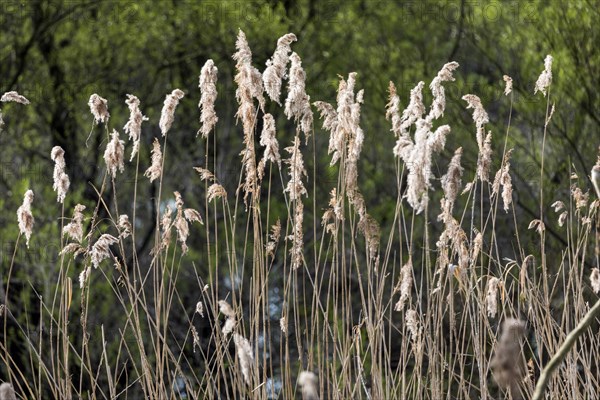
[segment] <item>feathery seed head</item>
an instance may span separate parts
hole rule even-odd
[[[88,280],[91,273],[91,266],[88,266],[84,268],[80,274],[79,277],[80,288],[83,289]]]
[[[219,311],[227,317],[231,318],[235,318],[235,312],[228,302],[224,300],[219,300],[218,303],[219,307]]]
[[[125,214],[119,216],[118,222],[118,226],[120,233],[119,237],[123,238],[127,238],[131,235],[132,227],[131,222],[130,224],[129,217]]]
[[[254,106],[251,99],[256,98],[259,102],[261,109],[264,109],[265,101],[263,94],[264,88],[261,74],[256,68],[252,66],[252,54],[243,31],[239,30],[238,36],[236,42],[236,52],[232,57],[236,62],[236,68],[237,72],[234,79],[238,87],[236,91],[236,97],[240,105],[236,117],[243,120],[247,125],[251,120],[253,124],[253,113]]]
[[[398,137],[402,134],[401,126],[400,107],[400,99],[397,93],[396,87],[391,80],[389,83],[389,101],[386,107],[386,119],[391,120],[392,126],[391,131],[394,132],[395,136]]]
[[[4,93],[0,99],[1,102],[15,102],[21,104],[26,105],[30,104],[29,100],[15,91],[11,91]]]
[[[445,198],[453,205],[459,192],[461,185],[461,181],[463,170],[461,163],[462,151],[463,153],[462,147],[459,147],[455,152],[453,157],[450,162],[447,172],[441,179],[442,186],[444,193]],[[450,207],[450,213],[452,208]]]
[[[265,147],[263,158],[264,162],[269,161],[275,163],[275,162],[281,167],[281,157],[279,153],[279,146],[276,136],[275,120],[271,114],[267,113],[263,117],[263,129],[261,133],[260,141],[260,145]]]
[[[423,98],[422,91],[424,86],[424,82],[420,81],[415,88],[412,89],[410,93],[410,100],[409,104],[402,114],[400,121],[400,130],[401,134],[407,133],[409,127],[422,117],[425,112],[425,107],[423,103]]]
[[[269,235],[269,240],[265,246],[266,254],[273,258],[274,258],[275,254],[275,250],[278,243],[280,239],[281,233],[281,222],[279,218],[276,223],[271,227],[271,232]]]
[[[199,80],[199,86],[201,94],[201,98],[199,103],[199,107],[201,111],[200,121],[201,127],[197,134],[201,133],[203,138],[207,138],[209,133],[214,127],[218,121],[218,119],[214,107],[218,92],[216,88],[218,69],[214,64],[213,60],[209,59],[202,68]]]
[[[302,181],[302,176],[307,176],[302,155],[299,148],[300,144],[301,143],[297,135],[294,139],[293,145],[284,149],[290,154],[290,158],[285,160],[285,163],[289,165],[289,170],[290,180],[284,191],[290,193],[290,200],[294,201],[301,198],[302,195],[307,195],[307,192]]]
[[[141,136],[141,126],[143,122],[148,120],[148,118],[142,114],[139,108],[140,103],[139,99],[135,96],[127,93],[127,100],[125,101],[128,106],[130,112],[130,116],[128,121],[123,128],[125,133],[129,134],[129,139],[133,141],[133,147],[130,159],[131,162],[137,153],[138,153]]]
[[[195,312],[199,314],[203,319],[204,317],[204,307],[202,302],[201,301],[196,304],[196,308]]]
[[[591,179],[596,192],[597,197],[600,199],[600,158],[598,163],[592,168],[591,175]]]
[[[526,371],[521,348],[521,342],[525,335],[526,329],[525,321],[509,318],[504,321],[502,328],[502,333],[498,341],[494,356],[491,361],[491,366],[494,378],[500,387],[510,390],[513,397],[522,398],[520,386]]]
[[[430,84],[430,89],[434,98],[432,103],[430,112],[427,118],[429,120],[439,119],[443,114],[446,106],[445,91],[444,87],[442,85],[443,82],[454,81],[453,72],[460,65],[456,62],[451,62],[444,65]]]
[[[549,87],[552,81],[552,68],[553,58],[551,55],[547,55],[544,61],[544,69],[538,78],[536,82],[534,90],[534,94],[538,92],[538,91],[542,92],[545,97]]]
[[[421,354],[422,348],[422,343],[421,339],[422,335],[422,327],[420,326],[419,317],[417,311],[413,310],[407,310],[405,317],[405,322],[408,329],[411,335],[413,350],[416,354]]]
[[[200,176],[202,181],[213,181],[216,179],[215,178],[214,174],[207,169],[200,167],[194,167],[194,169]]]
[[[227,318],[222,328],[222,333],[226,338],[233,330],[237,324],[236,316],[235,312],[231,306],[225,300],[220,300],[218,303],[220,312],[226,316]]]
[[[310,371],[302,371],[299,375],[297,381],[302,393],[302,400],[318,400],[318,379],[316,374]]]
[[[0,385],[0,399],[5,400],[17,400],[15,392],[11,384],[6,382]]]
[[[280,328],[281,332],[285,335],[287,335],[288,331],[288,322],[286,317],[284,316],[283,315],[280,319]]]
[[[394,308],[395,311],[402,311],[406,303],[406,301],[410,299],[413,281],[412,276],[412,262],[409,258],[409,261],[402,267],[401,272],[400,289],[400,297]]]
[[[174,226],[177,232],[179,242],[181,243],[182,251],[185,255],[188,249],[186,242],[189,235],[189,226],[188,222],[198,222],[202,224],[202,219],[198,211],[189,208],[184,210],[183,207],[184,203],[181,196],[179,192],[175,191],[174,194],[176,202],[177,212],[176,217],[174,222]]]
[[[71,222],[63,227],[63,235],[66,235],[79,243],[81,243],[83,239],[83,217],[84,219],[83,211],[87,208],[83,205],[77,204],[74,209],[73,218]]]
[[[226,198],[227,194],[223,186],[217,183],[213,184],[208,188],[207,195],[208,202],[212,202],[214,199],[221,198]]]
[[[262,76],[265,90],[270,98],[277,103],[281,105],[279,100],[281,92],[282,80],[286,74],[286,67],[289,60],[289,54],[291,50],[290,45],[297,40],[296,36],[292,33],[288,33],[280,38],[278,40],[276,49],[271,59],[267,61],[267,67]]]
[[[180,101],[185,95],[183,91],[179,89],[174,89],[170,94],[166,95],[161,113],[159,124],[161,130],[162,136],[166,136],[171,127],[174,120],[174,116],[175,110]]]
[[[100,237],[92,247],[90,255],[93,266],[97,268],[101,262],[105,259],[110,257],[111,253],[109,247],[113,244],[118,242],[117,238],[109,234],[102,234]]]
[[[94,122],[99,123],[101,122],[106,124],[110,117],[108,110],[107,100],[94,93],[90,97],[88,103],[91,112],[94,117]]]
[[[500,186],[502,186],[502,195],[504,207],[504,211],[508,212],[510,204],[512,203],[512,179],[509,172],[510,170],[510,159],[513,149],[509,149],[506,153],[503,158],[502,166],[497,172],[492,185],[492,197],[496,196],[500,190]]]
[[[252,375],[252,371],[254,360],[252,348],[248,340],[242,336],[234,332],[233,338],[240,365],[241,370],[246,384],[251,385]]]
[[[124,170],[124,141],[119,139],[119,133],[114,129],[111,135],[112,139],[107,145],[104,155],[104,159],[108,168],[109,172],[114,179],[117,173],[117,169],[122,173]]]
[[[64,157],[65,151],[59,146],[54,146],[51,152],[51,158],[55,163],[53,175],[53,190],[57,192],[57,202],[63,203],[67,192],[69,188],[70,184],[69,178],[65,171],[66,165]]]
[[[483,125],[489,123],[489,118],[487,113],[483,107],[480,99],[478,96],[471,94],[467,94],[462,97],[463,100],[467,102],[467,109],[473,109],[473,119],[478,129],[482,129]]]
[[[153,143],[153,148],[151,151],[151,166],[145,171],[144,176],[148,177],[151,183],[152,182],[161,176],[162,170],[162,154],[159,141],[155,137]]]
[[[590,278],[591,285],[594,292],[594,293],[599,294],[600,292],[600,269],[596,268],[593,268]]]
[[[513,81],[511,77],[507,75],[504,75],[503,78],[505,85],[504,95],[508,96],[512,91],[513,85]]]
[[[306,95],[305,87],[306,75],[302,67],[300,58],[295,52],[290,56],[291,64],[288,88],[288,96],[285,103],[285,108],[284,112],[288,119],[294,118],[296,123],[300,122],[300,128],[305,135],[305,141],[307,141],[311,132],[313,121],[313,113],[310,106],[310,96]]]
[[[487,283],[487,292],[486,296],[487,308],[487,313],[489,317],[495,317],[497,310],[498,305],[497,304],[497,300],[498,288],[500,284],[500,280],[492,276]]]
[[[34,196],[33,190],[27,190],[24,196],[23,204],[18,208],[17,213],[18,222],[20,233],[25,235],[26,239],[26,244],[29,248],[29,243],[34,223],[34,218],[31,212],[31,206]]]

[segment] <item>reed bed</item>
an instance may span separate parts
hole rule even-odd
[[[105,135],[104,163],[95,203],[78,204],[50,218],[60,226],[61,251],[52,276],[55,281],[50,296],[38,294],[39,320],[22,324],[12,310],[19,292],[10,289],[15,260],[3,270],[4,294],[0,308],[3,326],[0,357],[4,365],[0,398],[293,399],[530,399],[541,371],[598,298],[598,206],[600,158],[591,175],[597,193],[586,190],[585,172],[573,172],[568,198],[554,198],[539,185],[540,217],[528,222],[517,217],[511,175],[511,115],[494,116],[508,120],[505,132],[491,132],[489,115],[477,94],[464,94],[464,106],[473,117],[473,139],[479,150],[476,168],[470,172],[461,166],[463,149],[453,138],[451,125],[445,124],[446,90],[461,72],[457,62],[446,63],[427,85],[421,81],[408,93],[398,93],[392,81],[385,115],[397,143],[393,149],[396,177],[388,177],[396,192],[394,213],[385,226],[379,223],[361,189],[361,151],[370,131],[361,126],[362,89],[356,72],[340,79],[335,103],[314,100],[306,92],[306,75],[300,56],[291,50],[297,38],[291,33],[281,37],[263,73],[255,67],[247,38],[240,30],[233,59],[236,64],[237,131],[243,139],[237,184],[227,184],[209,161],[187,172],[204,194],[200,200],[169,191],[165,171],[177,168],[177,158],[169,156],[169,137],[177,135],[178,103],[189,97],[199,98],[198,142],[208,156],[219,151],[219,114],[215,107],[219,67],[208,59],[199,76],[199,91],[174,89],[166,95],[152,149],[139,145],[148,122],[141,100],[130,94],[124,101],[131,114],[121,133],[111,116],[108,101],[95,93],[89,99],[93,135]],[[547,384],[546,399],[598,399],[600,338],[597,321],[579,337]],[[33,244],[45,206],[36,203],[34,188],[25,192],[23,204],[17,211],[19,231],[14,254]],[[541,136],[541,183],[544,176],[544,149],[554,108],[552,100],[552,57],[548,56],[534,90],[546,99],[536,128]],[[68,202],[71,188],[89,183],[69,180],[62,147],[52,148],[54,189],[59,203]],[[545,223],[558,220],[567,239],[559,260],[547,258]],[[326,194],[318,191],[317,165],[324,158],[338,177]],[[153,245],[149,254],[139,252],[136,239],[150,230]],[[507,231],[519,245],[509,259],[502,248]],[[101,308],[119,308],[119,320],[102,320]],[[198,240],[206,242],[203,259],[190,260]],[[506,76],[505,100],[513,109],[512,79]],[[1,98],[26,105],[28,100],[14,92]],[[137,187],[155,185],[155,196],[147,199]],[[318,146],[314,136],[329,134],[328,149]],[[15,339],[30,362],[15,359]],[[277,129],[284,117],[296,127],[293,131]],[[134,181],[121,180],[125,169],[134,170]],[[521,242],[530,230],[536,232],[533,244]],[[544,215],[546,204],[551,202],[556,214]],[[137,211],[150,203],[153,215]],[[433,165],[444,165],[441,175]]]

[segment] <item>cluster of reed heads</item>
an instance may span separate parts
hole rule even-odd
[[[446,106],[445,85],[451,84],[459,63],[446,63],[430,83],[431,103],[426,107],[423,81],[414,86],[405,109],[392,81],[385,113],[396,141],[397,198],[386,200],[395,205],[391,225],[381,228],[360,188],[360,157],[366,135],[361,126],[362,90],[357,90],[357,73],[340,80],[335,104],[312,100],[306,92],[306,76],[300,56],[290,49],[297,37],[291,33],[279,38],[273,55],[262,74],[253,64],[252,53],[243,31],[239,32],[234,56],[238,123],[243,139],[238,187],[228,188],[210,163],[196,167],[198,188],[205,194],[197,209],[186,207],[181,192],[163,193],[165,168],[178,162],[167,157],[167,144],[184,90],[176,89],[166,96],[159,121],[160,134],[149,149],[142,147],[143,125],[147,120],[137,96],[127,95],[130,116],[123,128],[132,145],[129,161],[118,129],[112,129],[108,101],[95,93],[89,99],[94,134],[105,134],[104,169],[95,204],[77,204],[58,219],[62,251],[52,273],[56,283],[50,296],[40,297],[41,318],[24,327],[10,309],[16,294],[9,290],[14,264],[2,269],[5,287],[0,311],[4,325],[0,356],[4,365],[0,398],[127,398],[136,394],[155,399],[246,398],[365,399],[529,398],[541,369],[589,307],[589,302],[600,290],[597,235],[593,235],[600,202],[578,185],[582,180],[573,172],[570,198],[552,200],[557,215],[544,215],[544,191],[540,183],[540,217],[521,227],[514,207],[511,175],[510,114],[501,157],[493,155],[493,132],[487,128],[490,119],[479,96],[467,94],[462,97],[473,118],[478,151],[477,167],[468,181],[461,163],[463,148],[452,145],[451,126],[442,123]],[[598,398],[600,336],[589,331],[580,339],[548,384],[548,398]],[[200,72],[199,135],[207,155],[218,152],[217,65],[209,59]],[[323,130],[329,134],[330,168],[338,173],[327,204],[318,204],[316,166],[323,150],[316,145],[314,108],[319,112]],[[20,234],[15,247],[35,245],[35,215],[42,210],[29,189],[17,214]],[[548,56],[534,90],[547,98],[544,120],[540,125],[542,179],[545,141],[554,109],[551,105],[552,57]],[[545,223],[557,217],[568,238],[561,260],[546,260]],[[51,149],[56,200],[62,205],[69,196],[70,183],[62,147]],[[517,259],[506,259],[499,248],[496,215],[501,212],[513,216]],[[101,321],[97,286],[111,287],[111,303],[122,309],[121,321]],[[31,364],[23,368],[8,345],[7,324],[21,337]],[[296,128],[292,136],[276,128],[277,117],[266,111],[271,101]],[[519,238],[524,228],[535,230],[540,242],[534,254],[526,254]],[[140,227],[154,230],[151,254],[140,254],[136,245]],[[191,263],[188,240],[195,235],[206,241],[207,255]],[[442,176],[435,177],[432,166],[445,150],[453,154]],[[156,206],[151,221],[139,221],[138,205],[150,201]],[[154,199],[139,198],[137,186],[149,183],[159,187]],[[2,102],[30,103],[14,91],[4,94]],[[118,180],[126,167],[136,169],[134,183]],[[506,75],[504,92],[512,110],[512,79]],[[591,177],[600,195],[600,156]],[[120,198],[121,186],[129,184],[133,198]],[[429,202],[433,190],[443,194],[438,205]],[[174,321],[184,321],[184,331],[174,331]],[[189,278],[197,280],[197,287],[190,293]],[[439,209],[438,219],[430,219],[431,210]],[[280,99],[287,79],[287,99]],[[494,157],[502,161],[494,173]]]

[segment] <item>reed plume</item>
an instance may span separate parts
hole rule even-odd
[[[427,117],[428,120],[433,120],[438,119],[443,116],[446,104],[445,90],[442,84],[444,82],[454,81],[453,71],[459,67],[458,62],[451,62],[444,65],[437,75],[432,81],[430,85],[430,89],[434,97],[429,114]]]
[[[133,228],[130,221],[128,216],[124,214],[123,214],[119,216],[118,223],[117,225],[119,229],[119,237],[124,239],[130,236]]]
[[[184,202],[179,192],[174,192],[175,199],[175,203],[177,211],[174,223],[174,226],[177,232],[179,242],[181,243],[181,248],[184,255],[188,250],[187,239],[189,235],[189,227],[188,222],[196,222],[203,224],[202,219],[198,211],[190,208],[183,209]]]
[[[281,166],[281,157],[279,151],[279,144],[276,138],[276,134],[275,121],[272,115],[267,112],[263,117],[263,129],[261,133],[260,141],[260,145],[265,148],[262,160],[263,160],[263,164],[269,161],[273,163],[277,163],[280,168]]]
[[[141,135],[141,126],[143,122],[148,120],[148,118],[142,114],[141,110],[139,109],[140,101],[136,96],[127,93],[127,100],[125,101],[128,106],[130,112],[130,116],[128,121],[123,128],[125,133],[129,134],[129,139],[133,141],[133,147],[130,158],[131,162],[139,150]]]
[[[590,280],[591,286],[594,292],[594,293],[599,294],[600,292],[600,269],[598,268],[593,268],[590,276]]]
[[[107,145],[104,155],[104,159],[106,163],[109,172],[112,177],[115,178],[118,170],[122,173],[124,170],[124,141],[119,139],[119,133],[114,129],[111,135],[112,139]]]
[[[510,175],[510,159],[513,149],[509,149],[505,154],[503,158],[502,166],[497,172],[492,185],[492,198],[497,195],[500,191],[500,187],[502,187],[502,196],[504,209],[507,213],[512,202],[512,179]]]
[[[278,39],[276,49],[271,59],[267,61],[267,67],[262,75],[265,90],[271,100],[281,105],[280,100],[282,81],[286,74],[286,69],[291,49],[290,45],[297,40],[296,36],[292,33],[289,33]]]
[[[544,61],[544,69],[538,78],[536,82],[534,90],[534,94],[540,91],[545,96],[547,95],[547,91],[552,81],[552,68],[553,58],[551,55],[547,55]]]
[[[185,95],[183,91],[179,89],[174,89],[171,93],[167,95],[164,101],[160,119],[159,124],[161,131],[163,137],[166,136],[171,127],[174,120],[174,115],[176,108],[180,101]]]
[[[248,340],[239,334],[233,333],[233,338],[240,365],[241,370],[246,384],[251,385],[252,375],[252,371],[254,360],[252,348]]]
[[[59,146],[54,146],[51,152],[51,158],[55,163],[53,175],[53,190],[57,192],[57,202],[63,203],[67,192],[70,185],[70,181],[68,176],[65,171],[66,165],[64,157],[65,151]]]
[[[408,299],[410,300],[413,281],[412,272],[412,262],[409,258],[409,260],[402,268],[400,273],[401,277],[399,284],[400,297],[394,308],[395,311],[402,311]]]
[[[65,235],[79,243],[81,243],[83,239],[83,217],[84,219],[83,211],[87,208],[83,205],[77,204],[74,209],[72,221],[63,227],[63,235]]]
[[[216,88],[218,69],[215,65],[212,59],[208,59],[202,68],[199,80],[199,87],[201,94],[201,98],[198,105],[201,114],[200,119],[201,128],[197,133],[197,135],[201,133],[203,138],[207,138],[210,132],[214,127],[218,121],[218,118],[214,108],[218,93]]]
[[[505,85],[504,95],[507,96],[511,93],[512,93],[513,85],[513,81],[511,77],[507,75],[504,75],[503,78]]]
[[[301,266],[303,259],[303,225],[304,207],[302,201],[302,195],[307,195],[307,192],[302,181],[302,176],[307,176],[302,155],[299,148],[300,144],[299,136],[295,136],[293,145],[284,149],[291,155],[289,159],[284,162],[289,165],[289,171],[290,179],[284,191],[289,193],[290,202],[293,202],[294,215],[293,222],[293,233],[287,238],[293,242],[290,252],[292,259],[292,268],[296,269]]]
[[[225,338],[230,334],[231,334],[237,325],[237,319],[236,314],[232,307],[224,300],[220,300],[218,303],[220,312],[227,317],[225,322],[221,329],[222,333]]]
[[[0,400],[17,400],[15,392],[11,384],[6,382],[0,385]]]
[[[162,160],[163,158],[159,142],[157,138],[154,138],[153,145],[151,152],[151,166],[145,171],[144,176],[148,177],[151,183],[152,182],[161,176],[162,172]]]
[[[497,314],[497,310],[498,306],[497,301],[498,289],[500,284],[500,280],[494,277],[490,277],[487,283],[486,297],[487,311],[488,316],[493,318]]]
[[[600,199],[600,161],[592,168],[591,175],[591,179],[598,199]]]
[[[477,167],[477,175],[482,181],[487,182],[489,181],[489,172],[491,165],[491,158],[492,154],[491,143],[491,131],[486,136],[484,126],[490,121],[487,113],[483,107],[480,99],[478,96],[471,94],[467,94],[462,97],[463,100],[467,102],[467,109],[473,109],[473,119],[475,123],[477,131],[476,136],[479,149]]]
[[[461,187],[462,182],[461,181],[463,170],[461,163],[462,151],[463,153],[462,147],[459,147],[455,152],[449,164],[447,172],[441,179],[442,187],[446,201],[449,203],[450,214],[452,213],[452,209]]]
[[[90,97],[88,103],[91,112],[94,117],[94,123],[97,124],[101,122],[106,124],[110,117],[108,110],[108,101],[97,94],[93,93]]]
[[[29,243],[32,233],[33,226],[35,221],[31,211],[31,206],[34,196],[33,190],[27,190],[24,195],[24,199],[22,205],[18,208],[17,213],[18,222],[19,228],[21,234],[25,235],[26,239],[26,246],[29,247]]]
[[[26,105],[30,104],[30,101],[26,98],[15,91],[10,91],[3,94],[0,99],[1,102],[15,102],[21,104]]]
[[[306,82],[306,75],[301,63],[300,57],[294,52],[290,57],[291,63],[288,90],[288,96],[285,102],[285,108],[284,112],[288,119],[294,118],[294,120],[299,126],[305,136],[305,143],[307,142],[312,130],[313,118],[313,113],[310,106],[310,96],[306,94],[305,88]]]
[[[111,256],[110,247],[113,244],[118,242],[117,238],[109,234],[102,234],[96,242],[92,247],[90,254],[91,261],[94,267],[97,268],[101,262]]]
[[[237,72],[233,80],[237,83],[236,96],[239,105],[235,120],[242,121],[244,136],[243,142],[245,147],[241,152],[245,178],[242,188],[244,192],[244,201],[247,208],[248,205],[248,196],[254,196],[257,190],[258,179],[253,132],[256,121],[256,113],[253,99],[257,99],[262,110],[264,110],[265,101],[263,94],[263,88],[262,77],[259,71],[252,66],[252,53],[250,49],[244,33],[240,29],[236,43],[236,53],[232,56],[236,63],[236,68]]]
[[[505,320],[502,326],[502,333],[496,347],[491,363],[494,378],[499,386],[510,391],[513,399],[523,399],[523,394],[521,389],[521,385],[526,372],[521,347],[521,342],[525,336],[526,328],[525,322],[517,319],[510,318]]]
[[[302,393],[302,400],[318,400],[318,378],[316,374],[310,371],[302,371],[299,375],[297,381]]]

